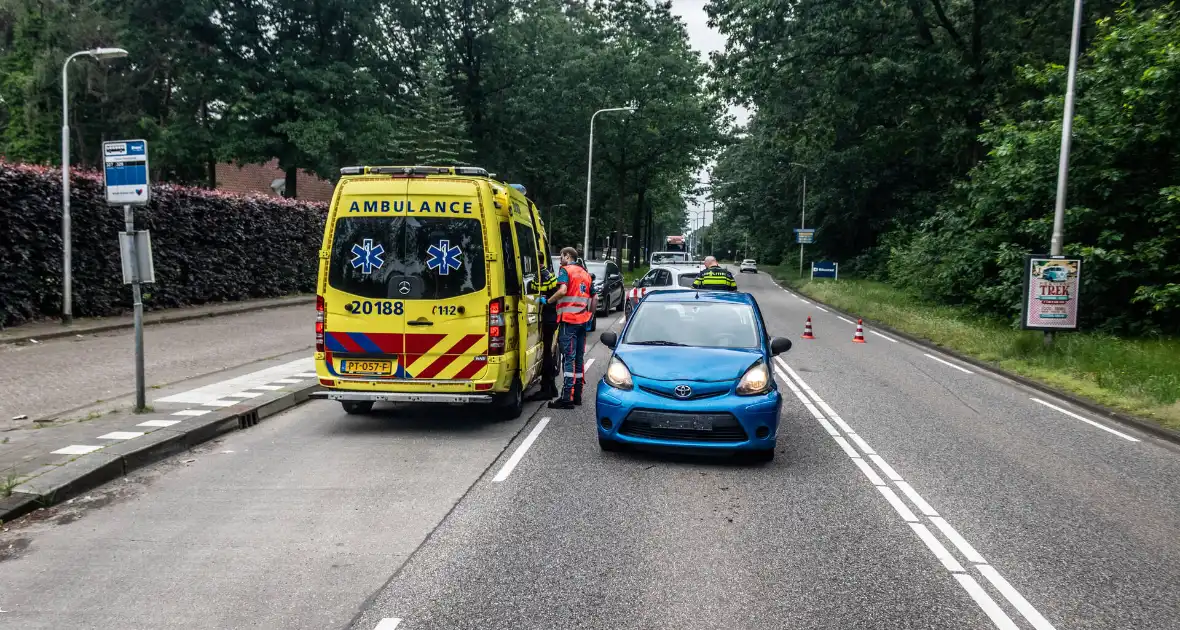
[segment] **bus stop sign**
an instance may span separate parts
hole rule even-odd
[[[148,175],[148,161],[146,141],[141,140],[103,142],[104,176],[107,203],[111,205],[143,205],[148,203],[150,196],[150,189]]]

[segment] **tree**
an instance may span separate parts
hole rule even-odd
[[[462,165],[471,154],[472,146],[463,112],[450,91],[450,83],[438,54],[428,57],[422,68],[420,80],[422,84],[419,94],[411,98],[397,121],[392,152],[397,158],[394,162],[406,164]]]

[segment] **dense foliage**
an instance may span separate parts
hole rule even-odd
[[[156,283],[145,286],[145,306],[149,309],[267,297],[314,291],[317,255],[327,205],[270,197],[243,197],[183,186],[154,185],[150,208],[137,211],[136,226],[151,232]],[[60,312],[62,277],[60,171],[0,162],[0,270],[0,326],[8,326]],[[122,281],[117,232],[124,230],[123,209],[106,205],[101,177],[89,171],[72,177],[74,313],[80,316],[110,315],[130,309],[131,291]]]
[[[635,103],[635,115],[605,115],[598,118],[593,210],[594,243],[628,232],[648,242],[684,225],[682,193],[693,185],[692,176],[719,142],[723,102],[707,89],[707,66],[687,44],[686,28],[665,3],[636,0],[427,0],[379,2],[364,0],[99,0],[3,0],[0,9],[0,154],[10,160],[47,164],[59,160],[60,66],[69,53],[98,46],[127,48],[129,58],[102,62],[80,57],[70,66],[70,122],[76,163],[94,166],[102,139],[141,137],[149,140],[155,180],[211,186],[217,162],[262,163],[276,157],[288,176],[286,195],[297,196],[294,174],[302,168],[333,179],[342,165],[412,161],[461,162],[483,166],[507,180],[524,184],[555,224],[554,245],[581,244],[588,124],[595,110]]]
[[[727,51],[717,59],[717,72],[731,95],[757,107],[757,115],[720,160],[714,175],[721,249],[742,250],[748,235],[753,256],[773,263],[796,251],[789,230],[799,226],[802,178],[807,175],[807,224],[819,230],[809,255],[830,257],[857,271],[895,283],[925,297],[1011,318],[1019,311],[1019,284],[1023,255],[1048,251],[1055,195],[1072,3],[1030,3],[1013,0],[916,0],[898,3],[871,3],[834,0],[713,0],[709,8],[716,24],[730,37]],[[1125,332],[1180,332],[1180,138],[1176,136],[1180,117],[1180,12],[1170,5],[1146,1],[1120,8],[1115,2],[1087,2],[1065,229],[1066,252],[1087,258],[1082,296],[1084,325]]]

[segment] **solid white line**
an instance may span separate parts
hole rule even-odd
[[[1033,401],[1091,425],[1120,437],[1129,441],[1136,442],[1141,441],[1136,438],[1124,433],[1114,430],[1099,423],[1037,398],[1029,398]]]
[[[944,518],[937,516],[931,516],[930,520],[955,546],[965,557],[970,563],[977,564],[984,564],[986,561],[979,552],[958,533]]]
[[[844,317],[840,316],[837,318],[850,324],[856,325],[854,324],[856,323]]]
[[[901,476],[882,458],[878,454],[873,454],[867,455],[882,471],[890,480],[895,482],[903,480]]]
[[[494,478],[493,482],[502,482],[510,475],[516,466],[530,447],[550,421],[550,417],[543,417],[538,424],[522,443]]]
[[[123,440],[131,439],[145,435],[145,433],[143,432],[116,431],[118,432],[112,432],[98,437],[98,439]]]
[[[898,343],[898,341],[884,334],[878,332],[874,330],[869,330],[868,332],[875,334],[884,338],[889,341],[894,343]]]
[[[869,455],[877,454],[868,444],[864,439],[854,432],[850,432],[849,436],[863,452]]]
[[[885,484],[884,480],[877,474],[867,462],[860,458],[858,458],[853,460],[874,486],[884,486]]]
[[[816,419],[824,419],[824,416],[815,405],[805,401],[804,404],[807,409]]]
[[[384,618],[375,626],[374,630],[395,630],[401,622],[401,618]]]
[[[895,484],[925,516],[934,517],[938,516],[937,511],[927,502],[905,481],[896,481]]]
[[[841,447],[850,458],[859,459],[860,456],[846,439],[838,435],[833,438]]]
[[[595,361],[595,359],[594,358],[590,358],[584,362],[583,370],[583,374],[587,371],[588,371]]]
[[[994,567],[984,564],[975,566],[980,572],[1037,630],[1055,630],[1054,626],[1047,620],[1013,587],[1002,577]]]
[[[945,568],[953,573],[961,573],[965,571],[962,565],[956,560],[939,540],[922,523],[910,523],[911,527],[918,536],[927,546],[934,555],[941,561]]]
[[[998,630],[1019,630],[1018,626],[1008,616],[970,575],[963,573],[957,573],[954,577],[991,620]]]
[[[184,416],[193,417],[205,415],[212,412],[212,410],[188,409],[172,413],[171,415],[176,416]]]
[[[821,417],[816,419],[823,427],[830,436],[837,437],[841,434],[824,418]]]
[[[168,427],[182,422],[178,420],[150,420],[139,424],[136,426],[151,427]]]
[[[878,490],[882,493],[890,504],[906,522],[913,523],[919,521],[913,513],[889,487],[885,486],[876,486]]]
[[[71,445],[51,452],[52,454],[75,455],[83,455],[102,449],[104,446],[86,445]]]
[[[823,307],[816,305],[814,307],[821,311],[826,313],[829,312],[828,310],[823,308]]]
[[[973,372],[948,361],[942,359],[932,355],[928,353],[922,353],[927,357],[944,364],[955,369],[968,374],[972,374]]]

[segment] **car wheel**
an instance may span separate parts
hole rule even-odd
[[[497,394],[493,402],[494,408],[494,417],[501,421],[513,420],[519,417],[523,411],[523,393],[519,378],[514,378],[510,390],[501,394]]]
[[[346,413],[352,415],[365,414],[371,411],[374,405],[373,401],[341,401],[343,409]]]
[[[623,450],[623,445],[616,441],[607,438],[599,437],[598,440],[601,451],[612,452],[618,452]]]
[[[624,319],[630,319],[633,311],[633,307],[631,302],[628,298],[624,303],[623,309],[624,313]]]
[[[757,463],[764,463],[771,462],[775,456],[775,451],[774,447],[769,449],[761,449],[749,452],[748,455],[750,461]]]

